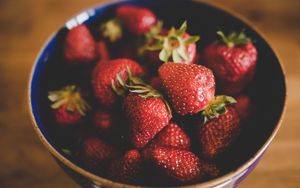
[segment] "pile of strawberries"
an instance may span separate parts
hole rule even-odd
[[[220,31],[216,32],[221,38],[210,44],[202,52],[197,52],[197,41],[201,38],[188,34],[186,21],[178,28],[164,28],[162,23],[151,10],[145,8],[132,6],[120,6],[115,9],[115,17],[102,24],[99,28],[102,37],[98,42],[85,25],[79,25],[69,30],[66,36],[63,53],[66,63],[70,66],[82,69],[93,67],[90,83],[93,95],[89,96],[74,83],[56,91],[50,91],[48,97],[51,102],[54,117],[58,125],[67,129],[73,126],[85,126],[94,130],[94,134],[85,136],[81,141],[79,151],[69,151],[65,153],[80,153],[76,156],[86,168],[100,175],[116,181],[132,184],[145,184],[146,179],[155,174],[156,180],[170,182],[174,185],[184,185],[206,180],[218,176],[222,171],[214,162],[216,158],[220,158],[224,152],[230,148],[234,142],[238,138],[243,127],[243,122],[248,121],[253,111],[253,103],[249,96],[244,94],[245,88],[253,80],[257,58],[257,51],[250,39],[243,32],[239,33],[234,32],[226,36]],[[95,98],[97,103],[91,103],[89,98]],[[113,139],[120,140],[119,144],[114,143]],[[163,182],[155,182],[162,186]]]

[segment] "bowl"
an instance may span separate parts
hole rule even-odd
[[[84,187],[144,187],[140,186],[128,185],[112,181],[96,175],[88,171],[71,158],[65,155],[60,149],[67,142],[64,138],[69,134],[61,130],[58,132],[53,123],[48,106],[47,96],[47,92],[52,89],[60,87],[70,82],[75,82],[79,83],[89,82],[90,77],[86,76],[90,70],[78,72],[63,65],[63,58],[61,54],[64,38],[68,30],[78,24],[85,23],[97,39],[98,24],[112,16],[112,9],[119,5],[129,4],[151,8],[168,26],[173,25],[177,25],[186,20],[188,21],[189,29],[190,34],[200,34],[201,40],[198,46],[199,50],[203,49],[205,45],[215,40],[217,30],[221,29],[226,32],[237,30],[245,29],[246,32],[254,41],[259,53],[256,75],[254,80],[250,86],[250,94],[253,98],[258,108],[255,116],[234,146],[227,152],[219,163],[224,172],[218,177],[208,181],[186,186],[187,187],[234,187],[240,183],[255,167],[267,149],[273,139],[279,128],[284,114],[286,97],[286,88],[284,72],[281,64],[277,56],[274,51],[259,32],[238,16],[230,12],[201,2],[173,0],[174,1],[160,0],[132,0],[126,1],[101,4],[82,12],[66,22],[66,24],[50,37],[41,50],[37,57],[32,70],[28,88],[29,96],[29,107],[34,129],[41,141],[65,172],[69,174],[75,181]]]

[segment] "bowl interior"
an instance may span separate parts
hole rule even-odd
[[[222,160],[217,161],[224,174],[234,170],[251,158],[262,146],[270,136],[277,124],[281,115],[283,109],[285,98],[285,87],[284,76],[279,62],[276,56],[270,47],[261,36],[250,27],[240,20],[223,11],[207,5],[190,1],[172,1],[172,6],[169,1],[152,0],[144,1],[130,1],[115,3],[97,7],[86,12],[88,19],[84,22],[90,29],[97,40],[100,36],[98,30],[100,23],[113,16],[112,11],[116,5],[123,4],[133,4],[147,7],[154,11],[167,27],[174,25],[178,27],[184,20],[188,20],[188,33],[202,36],[198,46],[198,51],[201,51],[207,44],[213,42],[217,37],[215,32],[221,29],[226,33],[234,30],[239,31],[245,28],[246,34],[253,39],[258,50],[259,56],[255,78],[252,84],[248,87],[247,92],[254,100],[257,107],[255,117],[245,129],[239,139],[233,147],[222,156]],[[67,84],[75,83],[85,88],[90,88],[90,74],[92,66],[87,68],[77,67],[70,67],[64,63],[62,52],[64,38],[68,29],[64,26],[51,38],[42,50],[34,68],[30,88],[30,94],[32,111],[37,125],[48,142],[59,152],[63,155],[60,148],[71,148],[76,147],[75,138],[79,136],[81,132],[80,126],[75,127],[67,131],[56,126],[49,108],[49,102],[47,98],[48,91],[54,90],[62,87]],[[77,165],[81,166],[80,162],[69,156],[65,156]]]

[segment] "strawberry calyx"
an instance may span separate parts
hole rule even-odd
[[[208,122],[207,121],[218,117],[219,115],[226,114],[227,111],[226,106],[232,104],[236,103],[236,101],[233,97],[222,95],[218,96],[216,96],[209,104],[209,106],[205,108],[202,112],[202,116],[204,117],[204,123]]]
[[[113,79],[111,82],[111,86],[114,92],[119,96],[124,96],[126,92],[127,94],[128,92],[132,93],[135,93],[139,95],[141,97],[145,99],[152,98],[150,97],[157,98],[161,98],[164,102],[168,111],[171,115],[171,109],[167,101],[166,101],[161,93],[155,89],[150,85],[145,83],[141,78],[133,76],[131,71],[129,67],[127,67],[128,79],[127,83],[123,80],[119,74],[117,74],[116,78],[118,82],[121,87],[119,88],[117,88],[115,83]]]
[[[121,26],[121,22],[117,19],[116,18],[114,19],[109,20],[100,26],[100,31],[101,31],[103,36],[109,39],[110,42],[115,42],[122,38],[123,34],[122,28]]]
[[[62,90],[50,91],[48,94],[48,99],[53,103],[51,106],[51,108],[56,109],[60,108],[63,105],[67,104],[67,111],[70,112],[75,112],[76,110],[83,116],[85,116],[87,111],[91,109],[90,105],[82,98],[80,88],[74,85],[68,85],[61,89]]]
[[[167,62],[171,61],[176,63],[180,63],[184,61],[190,61],[190,58],[187,53],[186,48],[189,44],[192,44],[198,41],[201,38],[198,36],[192,36],[184,37],[185,32],[186,34],[187,26],[187,22],[185,21],[178,30],[173,27],[169,30],[167,35],[165,36],[159,34],[152,37],[156,40],[153,44],[148,44],[147,49],[147,50],[154,51],[160,50],[159,57],[160,61]]]
[[[244,31],[243,30],[239,33],[235,32],[231,32],[230,34],[226,36],[222,31],[217,31],[217,33],[221,38],[223,43],[224,42],[229,48],[233,48],[236,45],[251,43],[251,39],[245,35]]]

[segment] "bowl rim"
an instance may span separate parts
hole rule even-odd
[[[195,3],[200,3],[223,12],[237,19],[247,25],[262,38],[265,43],[269,46],[278,60],[283,76],[283,83],[285,88],[284,99],[281,113],[276,125],[274,129],[271,134],[259,150],[249,159],[246,162],[230,172],[216,178],[207,181],[185,186],[179,186],[187,188],[220,186],[224,185],[236,177],[244,172],[256,161],[261,157],[266,150],[277,133],[281,125],[286,112],[287,100],[287,87],[286,72],[281,59],[278,55],[277,49],[271,48],[269,40],[267,38],[260,29],[258,29],[255,25],[242,15],[236,12],[228,7],[219,3],[206,2],[194,0],[191,0]],[[55,30],[48,38],[44,43],[35,59],[35,60],[30,72],[30,78],[27,85],[27,92],[28,106],[27,106],[31,121],[35,132],[38,137],[43,144],[51,154],[70,169],[84,177],[88,178],[93,181],[93,182],[102,186],[115,187],[122,188],[126,187],[133,188],[139,188],[152,187],[150,186],[139,186],[116,182],[96,175],[80,167],[66,158],[57,151],[48,141],[43,134],[36,122],[33,112],[31,100],[31,87],[34,74],[39,60],[45,48],[54,37],[58,33]],[[90,10],[95,9],[99,7],[123,1],[121,0],[105,0],[100,3],[94,5],[84,9],[79,12],[71,17],[72,18],[81,13]]]

